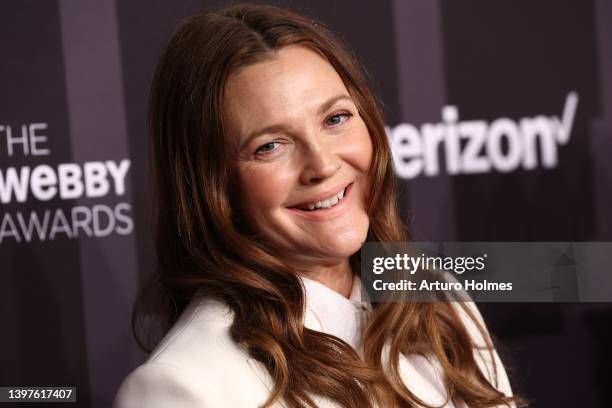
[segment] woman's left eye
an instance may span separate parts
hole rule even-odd
[[[352,115],[351,113],[347,112],[341,112],[333,115],[327,118],[325,122],[326,126],[337,126],[347,121]]]
[[[269,153],[277,149],[280,144],[279,142],[269,142],[262,145],[258,148],[257,148],[255,153],[258,154],[264,154]]]

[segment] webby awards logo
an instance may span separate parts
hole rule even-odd
[[[15,166],[0,166],[0,243],[12,241],[18,243],[36,241],[51,241],[57,238],[102,237],[113,234],[126,235],[133,231],[134,223],[131,214],[131,203],[123,201],[108,206],[109,201],[121,200],[126,192],[126,184],[130,163],[130,159],[92,161],[81,163],[61,163],[52,165],[44,162],[53,154],[48,144],[49,127],[46,122],[24,124],[18,127],[0,123],[0,158],[16,159],[32,161],[31,165]],[[70,205],[78,198],[90,205]]]
[[[410,179],[423,175],[428,176],[435,176],[445,172],[451,175],[487,173],[492,171],[511,172],[518,169],[533,170],[539,168],[555,168],[558,164],[558,147],[569,142],[579,98],[577,92],[570,92],[566,97],[561,117],[555,116],[536,115],[515,120],[508,118],[499,118],[489,123],[483,120],[459,121],[459,107],[450,105],[442,107],[442,123],[425,123],[419,127],[409,124],[400,124],[387,130],[397,175],[401,178]]]

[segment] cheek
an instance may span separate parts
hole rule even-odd
[[[368,173],[371,166],[373,155],[373,144],[368,130],[364,122],[360,121],[352,130],[347,139],[343,141],[343,145],[342,150],[347,161],[349,161],[352,166],[364,175]]]
[[[256,221],[262,214],[265,218],[285,202],[290,190],[292,183],[292,179],[291,172],[272,164],[264,165],[256,164],[254,165],[244,165],[239,168],[239,186],[240,190],[239,195],[241,205],[246,214],[257,215]]]

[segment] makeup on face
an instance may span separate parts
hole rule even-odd
[[[369,225],[365,202],[369,186],[368,175],[372,157],[372,144],[369,132],[342,80],[326,59],[303,46],[290,46],[281,49],[269,60],[244,67],[227,81],[225,96],[225,120],[227,127],[226,141],[235,153],[233,164],[237,173],[240,210],[252,229],[298,264],[328,260],[346,259],[360,248],[366,237]]]

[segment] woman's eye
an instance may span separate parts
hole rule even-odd
[[[325,121],[326,126],[336,126],[341,124],[345,122],[352,116],[352,114],[348,112],[343,112],[332,115]]]
[[[264,154],[272,151],[275,150],[280,143],[278,142],[269,142],[262,145],[256,149],[255,153],[258,154]]]

